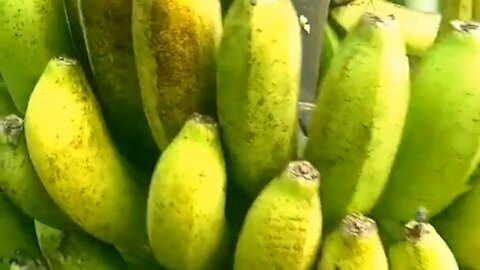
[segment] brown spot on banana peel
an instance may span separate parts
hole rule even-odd
[[[419,205],[425,206],[433,217],[451,204],[454,199],[470,189],[469,179],[476,167],[480,158],[480,110],[477,105],[480,101],[480,78],[474,74],[478,71],[480,60],[480,29],[478,23],[454,21],[451,23],[452,31],[437,42],[425,57],[412,84],[410,105],[401,143],[385,189],[373,212],[373,216],[381,222],[387,222],[391,224],[393,234],[398,236],[398,228],[412,217]],[[462,66],[462,72],[458,72],[458,66]],[[423,153],[420,157],[419,152]]]
[[[234,269],[239,270],[282,269],[300,270],[309,269],[313,266],[320,245],[322,228],[322,222],[320,202],[318,191],[320,184],[320,177],[318,172],[308,161],[292,161],[286,167],[283,172],[266,186],[255,200],[248,212],[235,250]]]
[[[192,1],[164,0],[151,0],[143,1],[135,0],[133,11],[133,33],[137,67],[139,74],[143,101],[147,118],[159,148],[164,149],[179,131],[190,115],[194,112],[215,116],[216,109],[215,98],[215,53],[221,37],[222,27],[221,8],[218,0],[210,0],[202,2]]]

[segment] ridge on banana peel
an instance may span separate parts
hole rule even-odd
[[[478,214],[480,210],[480,188],[479,175],[475,175],[473,180],[474,182],[472,189],[453,202],[448,208],[438,215],[434,217],[431,222],[449,246],[453,253],[458,263],[462,268],[476,270],[480,269],[480,218]]]
[[[319,77],[319,85],[327,73],[330,66],[331,62],[333,58],[340,48],[342,42],[333,28],[330,23],[327,22],[324,26],[323,35],[323,40],[321,60],[320,66]]]
[[[51,58],[58,55],[63,54],[71,55],[72,51],[63,5],[63,1],[57,0],[1,0],[0,5],[0,71],[10,94],[16,107],[23,116],[26,111],[29,98],[32,91],[38,79],[41,75],[46,65]]]
[[[295,8],[290,0],[258,0],[253,2],[249,0],[235,0],[229,10],[224,21],[224,32],[217,55],[217,101],[219,122],[226,159],[228,163],[228,176],[235,183],[250,197],[255,197],[267,183],[279,173],[296,154],[297,136],[298,103],[300,91],[300,75],[302,54],[301,39],[301,30]]]
[[[21,210],[30,217],[40,220],[57,228],[66,229],[77,229],[77,227],[61,210],[54,202],[48,194],[41,182],[31,162],[26,143],[24,131],[24,120],[15,114],[10,114],[5,116],[0,115],[0,188],[9,199]]]
[[[375,221],[358,213],[354,213],[346,216],[342,221],[339,227],[325,238],[323,244],[322,253],[316,270],[389,270],[388,266],[387,257],[382,244]]]
[[[136,65],[139,79],[144,110],[155,141],[160,149],[164,150],[179,131],[193,112],[216,116],[215,56],[222,34],[222,20],[220,0],[134,0],[132,14],[132,31]]]
[[[307,270],[313,267],[320,247],[322,234],[322,222],[321,205],[318,190],[320,186],[320,174],[308,161],[291,161],[282,173],[267,184],[255,200],[248,212],[238,240],[235,252],[233,270],[262,270],[266,269]]]
[[[454,256],[445,242],[437,232],[434,227],[423,219],[417,218],[405,224],[404,229],[405,230],[403,239],[389,248],[388,256],[391,270],[458,270],[459,268]]]
[[[27,263],[32,263],[36,265],[45,265],[40,249],[36,240],[36,238],[33,220],[23,213],[11,203],[0,189],[0,258],[0,262],[17,262],[21,264]]]
[[[120,152],[131,162],[152,172],[159,153],[158,148],[154,140],[145,115],[141,98],[140,83],[138,79],[135,63],[132,34],[132,0],[78,0],[78,11],[84,37],[84,41],[86,45],[95,83],[94,91],[102,109],[102,114],[113,138]]]
[[[342,46],[332,60],[330,67],[320,87],[316,109],[313,113],[309,133],[309,139],[304,156],[322,173],[321,197],[326,229],[329,230],[337,225],[348,213],[357,212],[365,214],[370,212],[380,196],[386,183],[400,141],[409,99],[409,65],[401,32],[397,21],[392,17],[365,13],[357,25],[342,42]]]
[[[211,270],[222,269],[227,247],[227,224],[225,214],[227,176],[217,123],[214,119],[208,116],[195,113],[189,119],[171,143],[165,150],[159,160],[153,175],[148,198],[147,217],[147,226],[152,249],[160,264],[171,270]]]
[[[380,199],[372,212],[374,217],[393,239],[398,238],[403,226],[415,212],[419,205],[425,206],[434,216],[449,206],[453,200],[471,188],[470,177],[476,168],[480,158],[480,86],[480,76],[477,75],[480,68],[480,24],[471,22],[452,21],[450,32],[436,43],[422,60],[412,84],[410,103],[402,140],[387,184]]]
[[[78,225],[87,232],[108,243],[131,246],[148,253],[149,249],[145,223],[146,201],[147,190],[142,187],[142,179],[148,178],[124,160],[115,147],[103,121],[98,103],[78,62],[68,57],[54,57],[47,65],[31,96],[25,119],[25,134],[32,163],[43,185],[56,204]]]
[[[441,15],[435,13],[431,13],[413,10],[401,5],[396,4],[383,0],[353,0],[346,4],[333,8],[330,12],[333,21],[344,31],[348,32],[352,30],[365,11],[373,12],[379,15],[393,15],[399,21],[406,45],[408,55],[423,56],[435,41],[441,20]]]
[[[126,269],[125,263],[118,252],[111,246],[96,239],[88,234],[77,232],[67,232],[55,229],[35,220],[35,229],[39,245],[43,255],[51,270],[121,270]]]

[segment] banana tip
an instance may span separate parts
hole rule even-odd
[[[372,219],[365,216],[359,213],[353,213],[346,216],[342,221],[342,225],[343,231],[349,235],[360,236],[368,235],[368,234],[377,232],[377,227],[376,222]]]
[[[309,162],[304,160],[299,160],[301,161],[293,161],[289,163],[288,168],[288,172],[296,179],[301,179],[307,181],[318,181],[320,176],[320,174],[318,170]]]
[[[54,60],[62,64],[62,65],[73,66],[77,65],[78,63],[79,62],[75,59],[66,55],[60,55],[56,57],[55,56]]]
[[[453,20],[450,22],[451,27],[456,31],[471,34],[473,34],[480,35],[480,24],[479,22],[469,21]]]
[[[216,120],[212,117],[208,115],[197,113],[196,112],[191,115],[190,119],[193,121],[215,127],[217,126],[217,124]]]
[[[389,14],[384,16],[379,15],[372,12],[365,12],[362,17],[364,23],[369,24],[367,25],[382,26],[393,24],[396,23],[396,19],[394,15],[393,14]]]

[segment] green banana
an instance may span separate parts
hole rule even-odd
[[[318,99],[316,109],[313,114],[309,134],[309,141],[306,147],[305,156],[322,174],[322,186],[321,193],[325,222],[328,230],[334,227],[346,214],[354,212],[367,213],[373,208],[385,185],[400,141],[403,126],[408,107],[409,93],[409,65],[400,29],[397,21],[392,17],[365,13],[355,29],[347,35],[340,50],[332,61],[329,71],[320,87],[320,95]]]
[[[451,249],[461,267],[475,269],[480,269],[480,257],[477,255],[480,254],[480,220],[478,213],[480,206],[480,182],[476,182],[471,190],[459,198],[443,212],[433,218],[432,223]],[[474,180],[478,181],[478,177]]]
[[[23,262],[32,261],[36,264],[44,264],[40,250],[36,239],[33,220],[28,217],[15,207],[0,190],[0,261],[19,261]]]
[[[177,136],[162,154],[153,175],[148,198],[147,217],[147,224],[150,242],[155,255],[160,264],[171,270],[181,270],[186,269],[197,270],[209,270],[220,269],[227,241],[225,212],[226,190],[226,177],[225,164],[216,122],[213,118],[195,113],[186,123]]]
[[[68,229],[77,228],[71,220],[64,214],[47,193],[36,173],[30,160],[23,129],[24,125],[23,119],[14,114],[11,114],[4,117],[0,117],[0,188],[4,193],[18,208],[31,217],[52,225],[57,228]]]
[[[433,216],[451,204],[453,200],[470,188],[469,180],[480,159],[479,151],[480,141],[480,78],[477,73],[480,68],[480,24],[451,21],[451,31],[434,45],[429,53],[423,58],[412,86],[410,103],[402,140],[386,187],[373,212],[374,217],[389,233],[393,238],[397,237],[404,223],[408,221],[419,206],[427,207]]]
[[[21,114],[25,113],[30,95],[38,79],[41,75],[47,63],[52,57],[62,54],[71,54],[71,48],[68,30],[62,0],[2,0],[0,4],[0,71],[15,104]]]
[[[447,32],[451,29],[450,25],[450,21],[454,20],[458,20],[467,21],[472,19],[473,11],[473,0],[439,0],[439,10],[442,15],[441,25],[440,26],[439,31],[437,35],[437,39],[441,38]]]
[[[126,269],[126,265],[118,252],[113,247],[98,240],[89,235],[82,233],[65,232],[48,226],[38,221],[35,221],[35,226],[38,242],[43,255],[51,269],[60,270],[122,270]]]
[[[146,119],[142,104],[140,87],[136,71],[131,31],[132,13],[132,0],[79,0],[80,19],[94,77],[95,85],[94,90],[100,104],[108,127],[121,152],[133,162],[145,163],[149,169],[153,168],[158,157],[159,153]]]
[[[224,21],[224,33],[217,57],[217,97],[219,121],[230,178],[251,195],[256,195],[272,178],[276,176],[296,153],[297,122],[301,60],[301,32],[296,12],[290,0],[235,0]]]
[[[79,1],[77,0],[64,0],[64,6],[66,13],[67,20],[70,37],[72,41],[72,47],[79,62],[80,62],[83,69],[89,81],[89,82],[93,83],[93,75],[91,69],[90,63],[87,50],[83,31],[80,20]]]
[[[94,236],[108,243],[133,246],[148,250],[148,241],[145,222],[146,200],[147,191],[139,187],[139,179],[144,178],[124,161],[114,146],[102,118],[99,106],[78,62],[66,57],[56,57],[50,61],[32,93],[25,120],[25,129],[26,139],[32,162],[45,189],[62,210],[83,229]]]
[[[222,33],[222,22],[220,0],[199,1],[195,0],[134,0],[132,30],[136,65],[140,82],[143,103],[146,116],[154,137],[160,149],[164,150],[173,139],[193,112],[214,115],[216,111],[215,100],[215,55]]]
[[[308,161],[291,161],[282,173],[271,181],[261,192],[248,211],[235,251],[234,270],[255,270],[272,269],[307,270],[313,267],[320,246],[322,233],[322,219],[320,199],[318,192],[320,184],[319,173]]]
[[[428,223],[420,220],[414,220],[409,222],[405,226],[405,234],[403,239],[399,242],[390,247],[388,254],[390,266],[390,270],[458,270],[459,268],[453,255],[446,243],[436,231],[434,227]]]
[[[322,253],[317,269],[322,270],[389,270],[387,259],[378,231],[375,221],[360,214],[353,213],[346,216],[342,221],[341,225],[337,229],[327,236],[323,244]]]
[[[3,116],[13,113],[17,113],[18,112],[5,85],[1,76],[0,77],[0,117]]]
[[[328,23],[324,25],[323,34],[323,38],[322,51],[320,67],[319,76],[319,84],[322,82],[330,66],[330,64],[334,56],[339,50],[341,41],[332,26]]]
[[[441,22],[441,14],[423,12],[410,9],[403,6],[392,3],[382,0],[354,0],[348,4],[332,9],[331,16],[336,23],[345,31],[349,32],[353,29],[364,12],[368,10],[377,14],[385,16],[391,14],[399,21],[409,55],[422,56],[425,54],[434,42]]]

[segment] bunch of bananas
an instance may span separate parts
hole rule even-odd
[[[116,0],[2,0],[0,10],[0,270],[227,270],[450,270],[461,269],[480,270],[480,181],[480,75],[480,0],[440,0],[438,12],[424,12],[384,0],[332,1],[325,27],[318,84],[319,95],[308,129],[308,142],[299,150],[298,108],[302,65],[302,37],[306,18],[297,12],[291,0]]]

